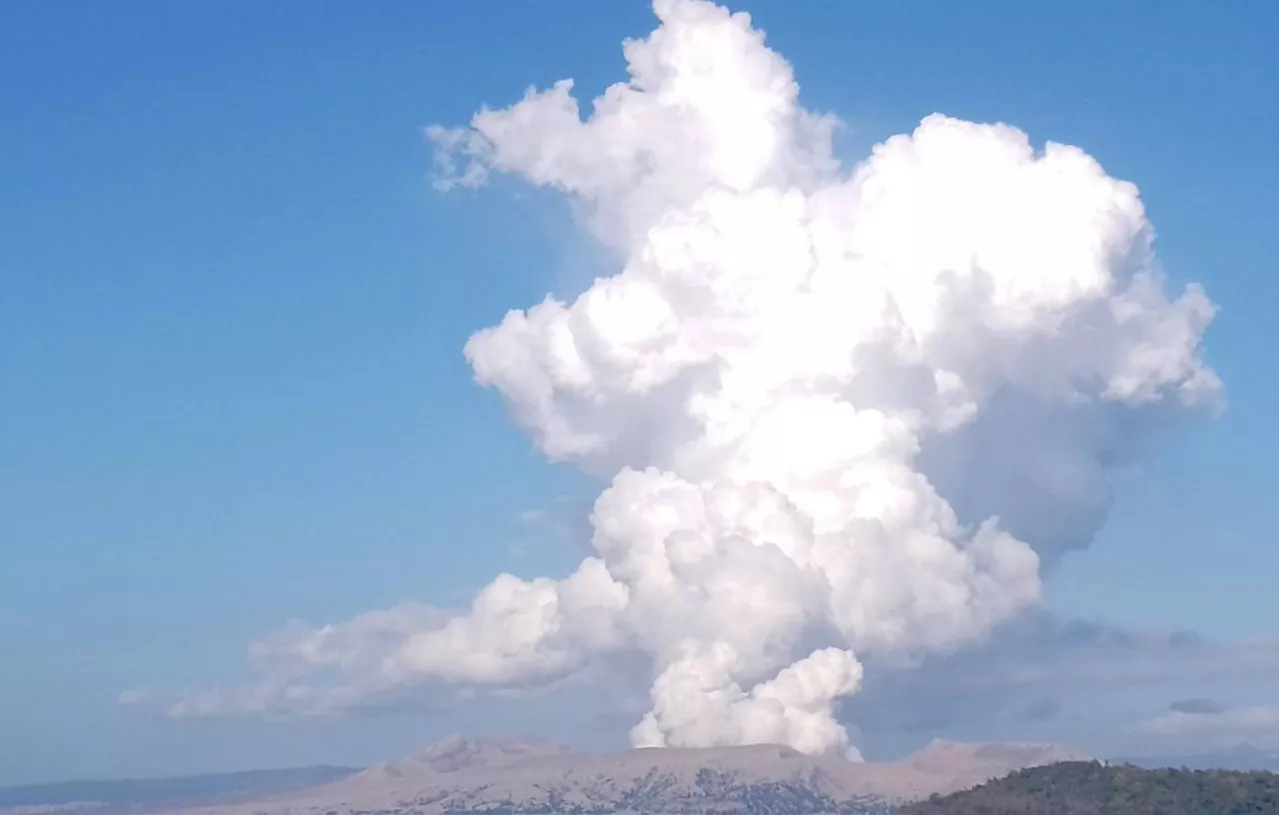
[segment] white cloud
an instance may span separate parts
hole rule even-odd
[[[540,509],[526,509],[517,513],[516,518],[517,522],[524,526],[537,526],[546,522],[548,516],[546,510]]]
[[[1215,311],[1199,287],[1166,297],[1137,187],[1112,178],[1081,149],[1052,143],[1037,151],[1016,128],[930,116],[913,132],[889,139],[849,173],[831,158],[832,119],[802,109],[790,66],[746,17],[698,0],[656,0],[659,29],[624,46],[630,78],[607,89],[584,120],[568,80],[503,109],[478,112],[467,129],[431,129],[445,186],[477,186],[497,171],[566,193],[587,213],[590,228],[618,254],[619,268],[568,303],[549,298],[473,335],[465,350],[480,385],[495,388],[546,455],[610,479],[592,514],[594,554],[565,579],[498,577],[461,613],[405,621],[401,614],[291,634],[268,651],[305,679],[307,668],[335,675],[323,704],[420,684],[508,691],[560,682],[619,652],[644,654],[652,667],[651,708],[631,734],[635,744],[683,746],[777,740],[813,752],[848,748],[834,703],[859,688],[863,661],[949,652],[975,642],[1040,599],[1040,563],[1066,547],[1084,545],[1109,497],[1107,471],[1154,417],[1215,402],[1220,385],[1199,357],[1200,337]],[[972,479],[1010,487],[951,502]],[[1034,535],[1050,525],[1067,535]]]

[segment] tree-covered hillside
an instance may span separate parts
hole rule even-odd
[[[1238,815],[1277,812],[1277,774],[1266,772],[1198,771],[1182,769],[1145,770],[1131,765],[1107,766],[1097,762],[1068,762],[1025,770],[967,791],[933,798],[898,809],[901,815]]]

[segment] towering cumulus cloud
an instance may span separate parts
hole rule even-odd
[[[1219,383],[1197,354],[1214,309],[1197,286],[1171,300],[1164,293],[1138,191],[1076,148],[1051,143],[1039,151],[1015,128],[930,116],[912,133],[890,138],[858,166],[844,170],[831,154],[833,120],[803,110],[789,63],[768,48],[748,17],[699,0],[656,0],[659,27],[646,39],[624,43],[630,79],[608,88],[584,118],[568,80],[501,110],[483,110],[463,129],[432,128],[445,186],[482,184],[491,173],[509,173],[573,198],[594,234],[617,252],[618,267],[571,302],[548,299],[474,335],[464,349],[480,384],[495,389],[544,453],[609,480],[592,513],[594,554],[564,579],[498,577],[458,614],[396,613],[286,635],[265,650],[294,672],[339,670],[341,687],[272,686],[230,704],[298,703],[341,706],[362,695],[425,683],[508,690],[556,683],[615,653],[642,654],[652,666],[651,707],[630,733],[633,744],[685,746],[778,742],[809,752],[856,751],[834,713],[838,699],[857,692],[865,662],[957,649],[1039,600],[1042,570],[1065,548],[1087,544],[1109,500],[1108,477],[1147,428],[1218,399]]]

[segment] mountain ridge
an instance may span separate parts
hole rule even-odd
[[[964,789],[1028,766],[1089,758],[1073,749],[1048,744],[968,744],[938,741],[902,761],[868,763],[804,754],[781,744],[702,748],[645,748],[598,754],[577,752],[554,742],[524,737],[468,740],[454,735],[418,753],[330,783],[235,804],[182,809],[188,815],[450,815],[461,812],[513,814],[559,812],[587,815],[622,813],[881,813],[893,804]]]

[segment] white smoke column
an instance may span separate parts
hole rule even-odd
[[[594,232],[617,252],[621,266],[569,304],[550,298],[474,335],[465,349],[480,384],[495,388],[546,455],[612,478],[593,511],[595,554],[566,579],[497,577],[461,615],[415,623],[393,613],[356,622],[308,631],[271,645],[271,657],[294,670],[340,670],[355,690],[319,696],[334,706],[351,695],[426,682],[505,690],[556,682],[611,651],[640,651],[653,661],[652,707],[631,733],[635,745],[706,745],[778,742],[812,753],[854,749],[835,717],[835,702],[858,689],[865,657],[950,651],[974,640],[1039,599],[1041,559],[1071,542],[1016,538],[995,516],[960,519],[921,463],[927,452],[938,449],[957,491],[983,475],[1005,427],[1001,405],[1015,404],[1024,435],[1002,446],[1015,452],[979,505],[1004,512],[1034,470],[1057,474],[1036,499],[1067,520],[1105,505],[1109,452],[1100,430],[1129,414],[1135,434],[1150,417],[1214,402],[1220,384],[1199,359],[1199,340],[1214,311],[1197,286],[1167,300],[1150,249],[1152,234],[1134,185],[1112,179],[1085,152],[1053,143],[1039,153],[1014,128],[929,116],[913,134],[892,137],[849,173],[831,155],[832,120],[802,110],[790,67],[740,15],[699,0],[657,0],[658,30],[624,46],[631,79],[608,88],[584,121],[567,80],[505,109],[481,111],[466,130],[431,129],[446,176],[440,185],[479,185],[495,170],[562,191],[585,209]]]

